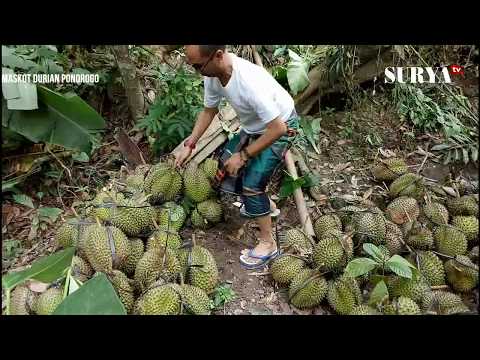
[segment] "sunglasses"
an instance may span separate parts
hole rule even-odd
[[[216,52],[217,51],[215,51],[211,53],[208,59],[205,63],[201,64],[191,64],[192,67],[197,71],[201,73],[202,73],[204,69],[212,59]]]

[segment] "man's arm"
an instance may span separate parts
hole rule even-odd
[[[268,124],[264,133],[258,139],[244,149],[250,157],[254,157],[272,144],[282,136],[287,133],[288,129],[286,123],[278,117],[272,121]]]
[[[189,139],[195,143],[197,142],[206,130],[209,127],[215,116],[219,111],[218,108],[209,108],[205,107],[199,114],[196,122]]]

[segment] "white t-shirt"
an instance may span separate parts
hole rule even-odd
[[[218,107],[223,97],[227,100],[235,111],[240,120],[241,127],[249,134],[259,134],[263,133],[268,123],[278,117],[285,121],[287,121],[294,108],[294,100],[286,90],[264,68],[238,57],[232,53],[228,53],[232,60],[232,65],[233,69],[231,77],[224,88],[218,78],[214,77],[204,77],[204,106],[210,108]]]

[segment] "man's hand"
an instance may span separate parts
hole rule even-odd
[[[239,169],[243,167],[245,165],[245,161],[241,158],[240,153],[234,153],[225,163],[225,167],[228,173],[233,176],[237,176]]]
[[[192,152],[192,149],[188,146],[184,146],[182,150],[181,151],[177,153],[175,161],[175,167],[181,167],[186,159],[189,157]]]

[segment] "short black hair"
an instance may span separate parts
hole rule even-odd
[[[199,45],[200,52],[202,55],[203,56],[210,56],[210,55],[218,50],[220,50],[225,51],[226,47],[226,45]]]

